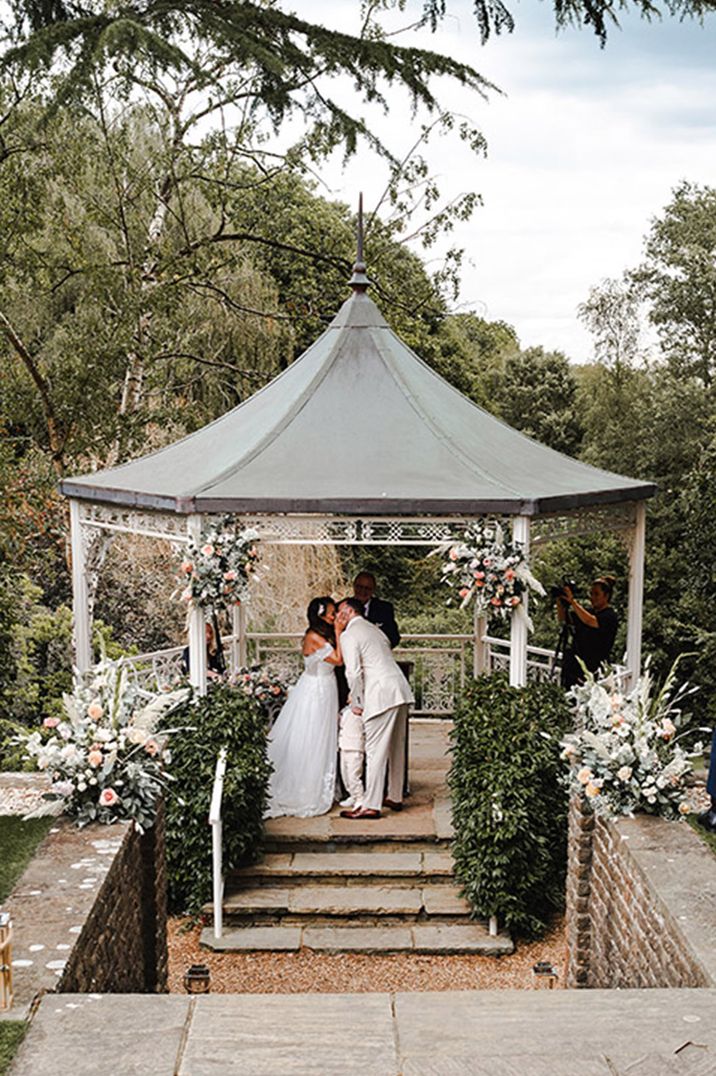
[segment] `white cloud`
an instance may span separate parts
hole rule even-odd
[[[631,18],[602,51],[589,31],[552,33],[548,5],[541,7],[541,20],[519,13],[516,33],[481,46],[468,0],[455,0],[449,7],[460,16],[448,19],[433,39],[424,30],[414,41],[470,62],[507,94],[503,97],[492,95],[487,104],[452,85],[444,87],[451,107],[473,119],[489,138],[488,160],[478,161],[455,139],[438,139],[428,154],[433,170],[441,175],[445,195],[470,188],[481,192],[485,205],[450,238],[465,247],[468,256],[463,275],[463,301],[485,316],[514,323],[523,344],[563,349],[577,362],[590,358],[590,341],[576,317],[576,307],[604,276],[617,276],[638,261],[649,220],[665,206],[672,188],[684,178],[703,183],[713,182],[716,153],[716,66],[708,46],[713,19],[703,28],[670,20],[652,26]],[[359,188],[375,201],[383,182],[379,167],[362,151],[343,173],[337,160],[323,174],[333,195],[354,204]],[[372,124],[396,153],[408,146],[412,129],[404,96],[394,93],[389,117],[370,114]],[[355,0],[302,0],[300,14],[340,29],[354,30],[357,24]]]

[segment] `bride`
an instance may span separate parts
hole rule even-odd
[[[333,626],[337,608],[330,597],[312,599],[307,611],[308,626],[303,641],[304,672],[291,691],[272,728],[268,743],[268,756],[273,766],[269,787],[269,804],[264,817],[271,818],[286,815],[305,817],[323,814],[330,810],[334,802],[337,751],[338,693],[334,667],[342,664],[340,649],[336,646]]]

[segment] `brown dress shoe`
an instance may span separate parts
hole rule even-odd
[[[383,801],[383,806],[387,807],[391,810],[397,812],[402,811],[403,807],[403,803],[390,800],[386,798]]]
[[[373,809],[356,808],[349,810],[344,810],[340,812],[340,817],[351,819],[377,819],[381,818],[381,812]]]

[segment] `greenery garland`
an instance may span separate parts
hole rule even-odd
[[[233,517],[229,515],[203,530],[198,544],[191,538],[181,564],[179,577],[180,589],[176,592],[182,601],[212,612],[237,604],[246,599],[250,578],[256,574],[260,558],[258,547],[259,532],[251,527],[238,531]]]
[[[523,596],[529,589],[540,596],[545,596],[545,590],[529,569],[524,549],[521,544],[507,541],[503,525],[494,517],[471,522],[463,532],[462,541],[443,543],[432,553],[443,556],[442,581],[452,588],[457,588],[463,609],[474,599],[477,615],[492,618],[509,619],[513,613],[525,615]]]

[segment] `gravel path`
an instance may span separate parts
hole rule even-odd
[[[39,773],[5,772],[0,774],[0,815],[51,814],[57,814],[56,805],[42,799],[42,794],[50,788],[50,781],[46,774]]]
[[[324,955],[302,950],[297,953],[214,953],[199,948],[200,926],[185,930],[187,920],[171,919],[169,925],[169,991],[183,993],[182,974],[192,962],[210,966],[212,993],[339,993],[501,989],[530,989],[534,987],[533,965],[540,960],[548,960],[559,972],[558,987],[563,985],[566,950],[563,921],[559,921],[542,941],[517,945],[514,955],[500,957],[351,954]]]

